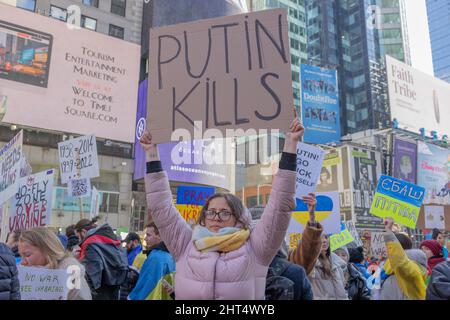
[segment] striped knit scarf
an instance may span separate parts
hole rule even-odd
[[[239,248],[246,242],[250,235],[250,231],[232,227],[228,227],[220,229],[219,232],[215,233],[211,232],[205,227],[200,226],[196,226],[194,229],[192,238],[197,249],[203,253],[210,252],[228,252],[233,251]]]

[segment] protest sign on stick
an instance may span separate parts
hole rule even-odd
[[[88,178],[81,178],[79,179],[70,179],[68,183],[68,192],[71,197],[80,198],[89,197],[91,193],[91,186],[90,179]]]
[[[333,234],[330,238],[330,251],[334,251],[354,241],[354,239],[351,233],[346,228],[339,233],[337,234]]]
[[[20,175],[22,159],[23,135],[23,130],[21,130],[15,137],[4,146],[0,150],[0,205],[1,205],[11,198],[16,192],[16,182],[20,179]]]
[[[52,214],[52,197],[54,178],[54,170],[52,169],[21,178],[18,182],[18,187],[10,205],[9,212],[9,232],[19,229],[28,229],[39,226],[50,225]]]
[[[100,175],[99,170],[96,140],[95,135],[90,135],[88,136],[84,136],[58,143],[59,157],[60,162],[61,182],[64,184],[68,183],[70,179],[87,178],[94,178]]]

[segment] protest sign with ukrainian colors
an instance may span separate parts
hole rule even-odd
[[[341,231],[340,224],[340,213],[339,194],[336,192],[332,192],[328,193],[317,193],[316,196],[317,202],[315,216],[316,221],[320,222],[324,229],[324,233],[331,234],[339,233]],[[299,234],[303,233],[304,228],[309,220],[309,214],[307,204],[300,199],[296,198],[297,205],[293,212],[287,234],[288,239],[287,240],[289,244],[299,242],[292,239],[300,239]]]
[[[177,204],[182,204],[197,205],[202,206],[206,203],[207,199],[215,193],[215,187],[189,186],[177,186]]]
[[[345,228],[345,224],[341,223],[341,232],[338,234],[333,234],[330,238],[330,251],[334,251],[356,240],[354,238],[352,235],[349,230]]]
[[[370,213],[381,218],[392,217],[395,222],[410,228],[415,228],[417,223],[421,205],[424,199],[425,192],[425,188],[388,176],[382,175],[379,180],[376,192],[371,207]]]

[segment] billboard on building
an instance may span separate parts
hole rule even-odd
[[[349,147],[351,176],[352,180],[354,219],[356,228],[365,229],[384,229],[383,219],[375,216],[369,213],[372,201],[374,197],[379,178],[381,174],[381,156],[380,152],[356,147]]]
[[[392,172],[392,176],[397,178],[411,183],[416,184],[417,162],[417,143],[395,138],[394,139],[393,164]]]
[[[337,71],[305,64],[301,64],[302,103],[302,118],[305,129],[304,141],[310,143],[327,144],[325,143],[340,141],[340,125]]]
[[[450,154],[450,150],[431,144],[418,141],[418,155],[417,178],[417,184],[424,187],[426,189],[426,193],[424,201],[424,204],[450,204],[450,172],[449,168]]]
[[[339,192],[341,221],[348,221],[352,219],[352,215],[351,188],[349,176],[349,160],[346,147],[342,148],[337,148],[329,150],[325,155],[322,168],[317,185],[317,192]]]
[[[82,28],[78,30],[68,28],[64,22],[6,5],[0,4],[0,102],[0,114],[4,113],[3,122],[84,135],[93,134],[98,137],[121,141],[132,142],[134,134],[133,126],[136,108],[140,55],[140,49],[138,45],[104,35]]]
[[[436,131],[440,137],[445,134],[450,134],[450,109],[447,102],[450,101],[450,84],[446,82],[415,69],[389,56],[386,56],[386,63],[388,82],[390,107],[391,111],[392,119],[397,119],[400,128],[410,131],[418,133],[420,128],[424,128],[428,134],[432,131]]]

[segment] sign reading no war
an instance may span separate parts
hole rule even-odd
[[[382,175],[380,178],[370,211],[373,215],[381,217],[392,217],[395,222],[410,228],[415,228],[418,218],[421,206],[424,199],[425,192],[425,188],[388,176]]]
[[[193,138],[195,131],[216,128],[224,137],[227,129],[273,129],[288,130],[292,117],[292,86],[287,14],[286,9],[274,9],[250,13],[204,20],[152,29],[150,31],[149,107],[147,119],[154,143],[161,143],[171,141],[172,132],[178,129],[187,129]],[[193,123],[201,120],[201,124]]]

